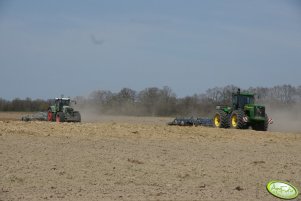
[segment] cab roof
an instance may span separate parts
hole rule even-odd
[[[254,94],[246,92],[242,92],[238,95],[247,96],[253,97],[254,95]]]
[[[70,100],[70,98],[55,98],[55,100]]]

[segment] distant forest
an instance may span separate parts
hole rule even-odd
[[[226,105],[231,103],[231,97],[232,93],[237,91],[238,87],[229,84],[228,86],[211,88],[204,93],[179,98],[169,87],[158,88],[154,87],[147,88],[141,91],[136,91],[129,88],[123,88],[117,94],[107,90],[99,90],[93,91],[88,97],[78,96],[74,98],[77,103],[76,108],[80,110],[89,110],[99,114],[122,115],[149,116],[173,116],[178,115],[187,116],[189,115],[194,116],[207,115],[212,113],[215,109],[215,105]],[[301,105],[301,86],[282,85],[269,88],[265,87],[251,87],[247,89],[241,89],[241,91],[248,91],[256,94],[257,103],[264,104],[270,107],[274,107],[296,105]],[[27,98],[23,100],[17,98],[10,101],[0,98],[0,111],[23,111],[27,112],[42,111],[46,111],[52,100],[34,100]]]

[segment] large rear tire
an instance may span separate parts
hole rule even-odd
[[[48,110],[47,117],[48,122],[49,121],[53,121],[53,116],[54,116],[51,110]]]
[[[64,113],[60,112],[58,114],[57,112],[56,118],[56,122],[60,123],[58,122],[64,122],[65,120]]]
[[[229,114],[228,114],[225,112],[221,110],[218,110],[215,115],[213,119],[213,126],[219,128],[229,128]]]
[[[241,110],[234,110],[231,115],[230,120],[230,127],[236,129],[246,129],[247,127],[247,123],[243,120],[245,119],[243,119],[245,115],[243,111]]]

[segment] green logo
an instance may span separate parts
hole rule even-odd
[[[271,180],[267,185],[267,190],[273,195],[279,198],[286,199],[293,199],[297,197],[298,197],[299,193],[296,187],[295,187],[291,184],[287,182],[279,181],[275,180]]]

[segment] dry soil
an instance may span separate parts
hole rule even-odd
[[[189,127],[169,126],[165,124],[172,118],[113,117],[103,117],[93,122],[75,123],[23,122],[14,120],[19,114],[10,115],[0,114],[0,200],[4,201],[15,200],[26,200],[30,201],[39,200],[107,200],[278,200],[267,192],[266,185],[270,180],[275,179],[289,181],[301,191],[301,133],[259,132],[248,130],[218,129],[203,127]]]

